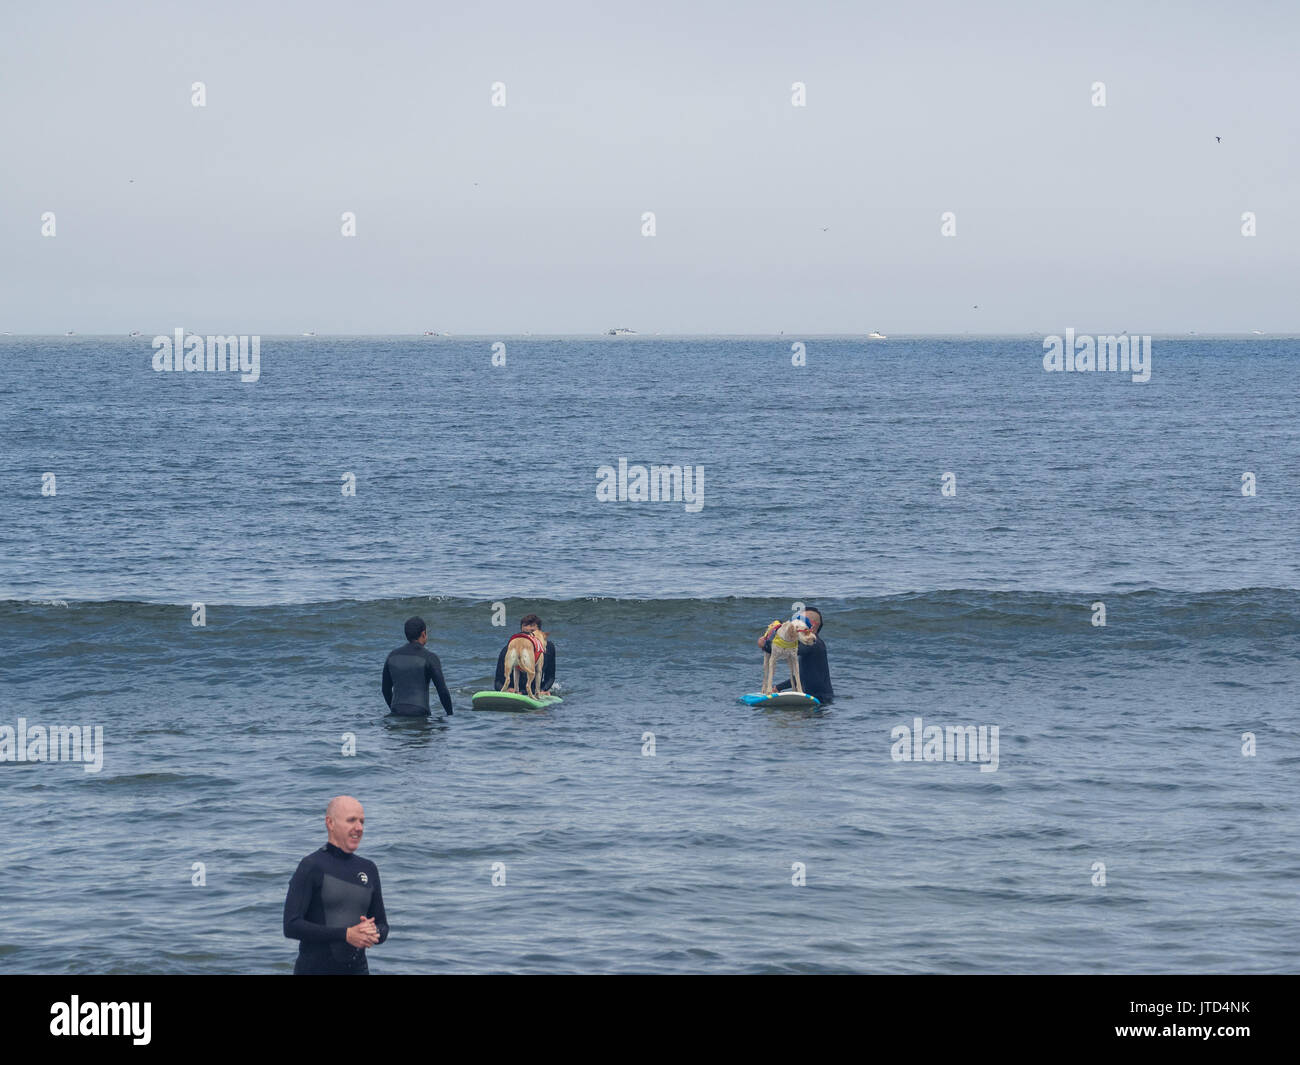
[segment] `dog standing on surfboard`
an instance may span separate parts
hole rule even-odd
[[[546,652],[547,634],[539,629],[528,631],[520,632],[511,637],[505,649],[503,685],[499,690],[506,692],[520,691],[534,699],[541,699],[541,683]],[[526,681],[521,685],[516,685],[516,673],[522,674]]]
[[[544,628],[542,620],[537,614],[528,613],[520,619],[517,632],[501,646],[497,659],[492,687],[494,691],[504,691],[512,678],[506,667],[506,657],[510,642],[519,636],[542,632]],[[539,658],[537,654],[537,645],[531,641],[535,669],[539,674],[537,684],[542,699],[551,694],[556,685],[557,644],[548,632],[543,643],[543,655]],[[517,645],[516,650],[522,653],[522,645]]]
[[[791,673],[791,683],[793,692],[803,693],[798,664],[798,648],[800,643],[811,646],[817,642],[807,615],[798,614],[788,621],[773,621],[760,639],[760,645],[770,635],[772,639],[771,650],[765,657],[763,683],[760,694],[769,695],[774,692],[776,662],[778,657],[788,663]]]

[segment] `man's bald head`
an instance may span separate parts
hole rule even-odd
[[[336,796],[328,803],[325,820],[329,842],[348,854],[355,852],[360,843],[364,829],[364,811],[360,802],[351,796]]]

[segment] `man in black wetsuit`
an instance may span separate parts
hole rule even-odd
[[[549,695],[555,679],[556,663],[556,650],[554,642],[548,636],[543,665],[543,671],[539,691],[540,695]],[[509,645],[509,639],[499,655],[494,678],[494,689],[500,691],[504,684],[504,666],[506,653]],[[542,621],[536,614],[530,614],[522,618],[520,624],[520,632],[525,633],[542,631]]]
[[[382,694],[392,713],[401,716],[430,716],[428,684],[434,683],[445,712],[449,716],[453,714],[451,698],[444,679],[438,656],[426,649],[427,633],[425,622],[417,616],[406,620],[404,629],[408,642],[390,653],[385,663],[382,678]]]
[[[299,952],[294,971],[295,975],[369,975],[365,949],[384,942],[389,932],[376,865],[356,854],[364,829],[364,812],[360,803],[350,796],[332,798],[326,812],[327,844],[301,860],[290,882],[284,907],[283,926],[285,937],[300,940]]]
[[[823,621],[821,611],[815,607],[805,607],[803,613],[807,618],[812,632],[818,639],[811,645],[799,644],[797,649],[800,680],[804,692],[816,698],[824,705],[833,702],[834,696],[828,666],[826,646],[819,636]],[[758,641],[758,645],[766,654],[770,653],[773,630],[769,629]],[[792,687],[792,682],[788,679],[775,687],[778,692]]]

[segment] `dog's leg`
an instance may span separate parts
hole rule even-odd
[[[803,694],[799,670],[797,649],[791,656],[790,663],[792,678],[792,687],[793,691]]]
[[[770,653],[765,656],[763,680],[761,694],[767,695],[772,693],[774,680],[775,658],[775,653]]]

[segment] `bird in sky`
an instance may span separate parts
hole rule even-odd
[[[1216,143],[1221,143],[1221,137],[1216,135]]]

